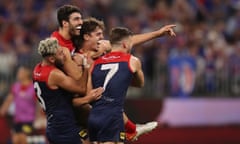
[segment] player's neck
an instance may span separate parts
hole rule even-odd
[[[82,48],[79,50],[83,53],[87,53],[89,50],[88,51],[89,48],[87,44],[85,43],[83,43]]]
[[[127,51],[121,47],[119,47],[115,46],[117,47],[113,46],[111,52],[120,52],[127,53]]]
[[[71,38],[71,37],[68,31],[64,30],[63,28],[59,28],[59,34],[66,40],[70,40]]]
[[[87,54],[91,53],[94,48],[92,48],[92,44],[87,43],[83,43],[83,45],[81,49],[80,50],[82,53]]]
[[[87,42],[85,41],[82,46],[82,49],[86,52],[91,51],[93,48],[94,50],[92,42]]]
[[[41,66],[48,66],[55,65],[50,62],[44,59],[43,59],[41,63]]]
[[[92,55],[92,51],[85,47],[86,48],[82,47],[80,50],[80,54],[81,53],[87,56],[92,57],[93,53]]]

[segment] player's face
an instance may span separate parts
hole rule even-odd
[[[105,52],[105,48],[101,46],[99,46],[99,42],[97,41],[102,40],[103,40],[104,36],[103,34],[103,30],[99,27],[98,27],[92,32],[91,32],[89,36],[90,36],[89,40],[91,41],[91,45],[92,45],[90,50],[91,50],[95,53],[92,55],[101,55]]]
[[[94,37],[98,40],[100,40],[104,39],[103,31],[100,27],[96,27],[96,28],[93,32],[92,31],[90,35],[93,37]]]
[[[66,59],[66,57],[63,51],[63,47],[59,47],[54,57],[55,57],[55,63],[54,61],[55,66],[59,67],[57,68],[62,68]]]
[[[98,41],[103,39],[104,38],[103,35],[103,30],[101,28],[97,27],[94,31],[89,34],[88,35],[88,39],[86,40],[89,44],[89,46],[88,50],[95,51],[95,52],[98,51]]]
[[[80,35],[80,30],[83,23],[81,14],[76,12],[74,13],[72,13],[69,17],[69,32],[71,36]]]

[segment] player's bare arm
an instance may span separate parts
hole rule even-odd
[[[92,84],[92,80],[91,73],[94,65],[92,64],[89,69],[89,75],[88,73],[89,77],[88,75],[87,89],[87,93],[91,93],[90,92],[93,88]]]
[[[174,31],[174,27],[176,27],[176,25],[170,24],[172,25],[167,25],[162,27],[158,30],[151,32],[140,34],[133,35],[132,38],[133,46],[140,44],[153,39],[158,37],[162,37],[163,36],[168,35],[175,38],[176,34]],[[97,57],[103,54],[103,53],[107,53],[111,51],[111,45],[109,41],[110,40],[100,40],[98,43],[100,44],[98,53],[97,53],[92,57]]]
[[[140,44],[149,40],[153,40],[152,39],[166,35],[172,36],[172,37],[176,36],[175,32],[174,32],[173,28],[177,26],[172,24],[171,25],[167,25],[162,27],[158,30],[151,32],[140,34],[133,35],[132,38],[133,45],[135,45]]]
[[[64,72],[71,77],[76,80],[78,80],[82,78],[84,74],[83,73],[83,72],[72,59],[70,52],[67,48],[64,48],[63,51],[66,57],[66,59],[65,63],[63,67]]]
[[[72,57],[73,60],[77,65],[79,69],[79,71],[82,71],[84,67],[82,66],[84,66],[83,63],[83,58],[82,54],[76,53],[74,53],[74,55]]]
[[[85,86],[81,84],[83,82],[80,80],[75,80],[69,76],[68,76],[62,72],[62,71],[58,69],[54,69],[50,74],[49,76],[48,83],[49,87],[53,89],[63,88],[64,89],[70,92],[77,93],[82,94],[80,95],[85,95],[86,93],[86,84]]]
[[[75,106],[79,106],[90,103],[90,102],[100,99],[104,90],[102,89],[104,88],[100,87],[89,91],[89,93],[83,97],[78,97],[73,99],[73,105]]]
[[[83,70],[81,78],[79,79],[80,83],[79,82],[78,86],[83,88],[83,90],[84,88],[86,93],[87,87],[88,73],[88,68],[84,67]]]
[[[132,81],[131,86],[138,87],[143,87],[144,85],[144,75],[142,69],[141,63],[139,59],[136,57],[135,56],[131,56],[130,61],[130,66],[132,70],[134,73]]]
[[[77,97],[72,100],[74,101],[72,101],[74,106],[80,106],[91,102],[96,100],[100,99],[104,90],[102,87],[96,88],[97,89],[92,89],[91,80],[91,76],[92,75],[88,74],[89,75],[87,82],[85,86],[87,86],[87,94],[85,96],[81,97]],[[74,61],[84,69],[84,66],[83,68],[82,63],[80,57],[77,57],[80,55],[75,55]],[[90,73],[89,69],[85,69],[89,71],[87,72]]]
[[[94,89],[93,90],[92,81],[91,72],[93,68],[93,63],[89,69],[89,73],[88,76],[89,74],[87,85],[87,95],[85,96],[91,95],[95,92],[99,92],[100,90],[101,94],[104,92],[104,89],[101,87]],[[96,91],[94,90],[99,89]],[[98,100],[100,98],[99,96]]]
[[[73,60],[76,64],[80,72],[81,71],[82,71],[82,75],[80,79],[79,80],[83,82],[78,86],[86,87],[88,79],[88,75],[89,67],[87,60],[87,59],[84,55],[80,54],[76,54],[78,53],[74,54],[72,58]]]

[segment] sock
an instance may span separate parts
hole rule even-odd
[[[136,125],[130,120],[129,119],[125,125],[125,131],[128,133],[135,133],[136,131]]]

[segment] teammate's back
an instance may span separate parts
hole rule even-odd
[[[132,72],[129,66],[129,62],[131,55],[126,53],[120,52],[111,52],[101,57],[94,62],[94,67],[92,71],[92,80],[93,88],[96,88],[102,85],[105,90],[101,99],[97,101],[93,104],[93,107],[97,106],[97,109],[101,109],[101,105],[105,108],[108,106],[112,108],[122,108],[127,90],[132,78]]]
[[[139,59],[131,55],[130,52],[132,46],[131,37],[132,33],[128,29],[124,28],[117,28],[112,30],[112,32],[110,35],[110,41],[112,45],[112,52],[109,53],[101,57],[94,62],[88,84],[89,89],[98,87],[103,85],[104,91],[102,96],[100,99],[93,103],[93,106],[89,116],[89,132],[90,140],[102,143],[108,142],[109,144],[122,143],[124,142],[125,138],[124,128],[123,113],[124,100],[127,92],[128,86],[133,83],[137,85],[142,86],[144,82],[144,79]]]

